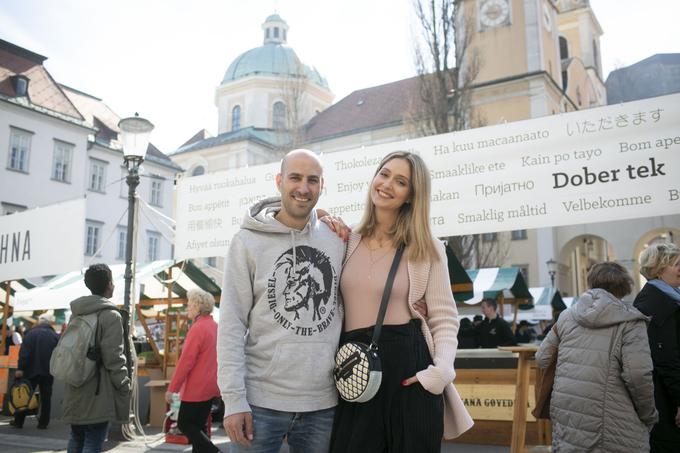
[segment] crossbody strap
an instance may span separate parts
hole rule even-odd
[[[377,349],[377,344],[380,336],[381,330],[385,315],[393,284],[395,275],[401,259],[404,250],[404,246],[402,243],[396,251],[389,273],[387,279],[382,297],[381,303],[373,333],[370,349]]]

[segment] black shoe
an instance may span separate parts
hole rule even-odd
[[[18,425],[15,420],[10,420],[9,425],[13,427],[18,429],[22,429],[23,427],[22,425]]]
[[[42,430],[47,429],[47,425],[42,425],[38,424],[37,427],[37,429],[41,429]]]

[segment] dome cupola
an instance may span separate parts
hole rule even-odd
[[[271,14],[262,25],[262,28],[264,32],[264,44],[287,44],[287,32],[289,28],[286,22],[277,14]]]

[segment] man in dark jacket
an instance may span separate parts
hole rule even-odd
[[[53,379],[49,371],[50,358],[59,338],[52,326],[54,319],[53,315],[41,314],[37,324],[27,332],[20,349],[17,370],[15,374],[16,379],[26,378],[31,384],[34,390],[39,388],[40,398],[40,409],[38,423],[38,429],[46,429],[50,421],[51,401]],[[26,417],[25,413],[15,413],[15,418],[10,424],[17,428],[22,428]]]
[[[497,302],[493,299],[484,299],[481,304],[481,310],[485,317],[481,324],[477,327],[478,335],[478,340],[480,348],[495,348],[499,346],[512,346],[517,345],[516,341],[510,326],[507,321],[497,315]]]
[[[88,268],[84,276],[85,284],[93,295],[81,297],[71,302],[72,317],[97,313],[101,362],[98,373],[78,388],[65,384],[63,404],[63,422],[71,424],[71,436],[68,446],[68,451],[88,451],[99,452],[106,437],[110,422],[129,423],[130,382],[124,348],[125,339],[122,315],[108,298],[112,297],[114,288],[111,271],[106,264],[94,264]]]

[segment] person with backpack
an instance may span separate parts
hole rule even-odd
[[[51,356],[57,344],[59,337],[52,327],[54,316],[44,313],[39,316],[37,325],[30,329],[26,334],[19,353],[18,366],[15,376],[15,380],[25,379],[29,381],[33,391],[39,388],[40,398],[40,408],[37,429],[46,429],[50,420],[52,387],[54,378],[50,375],[49,365]],[[26,415],[26,411],[16,411],[14,420],[9,423],[16,428],[22,428]]]
[[[71,424],[71,434],[68,445],[68,453],[97,453],[101,451],[110,422],[129,423],[130,391],[130,381],[124,345],[125,340],[123,318],[120,312],[110,300],[114,290],[111,269],[105,264],[93,264],[85,271],[84,282],[93,295],[81,297],[71,302],[72,316],[67,329],[54,352],[50,368],[57,379],[66,370],[66,375],[63,401],[63,422]],[[85,357],[66,354],[65,348],[74,351],[87,351]],[[83,382],[77,382],[72,375],[79,370],[84,374]],[[63,348],[67,343],[71,347]]]

